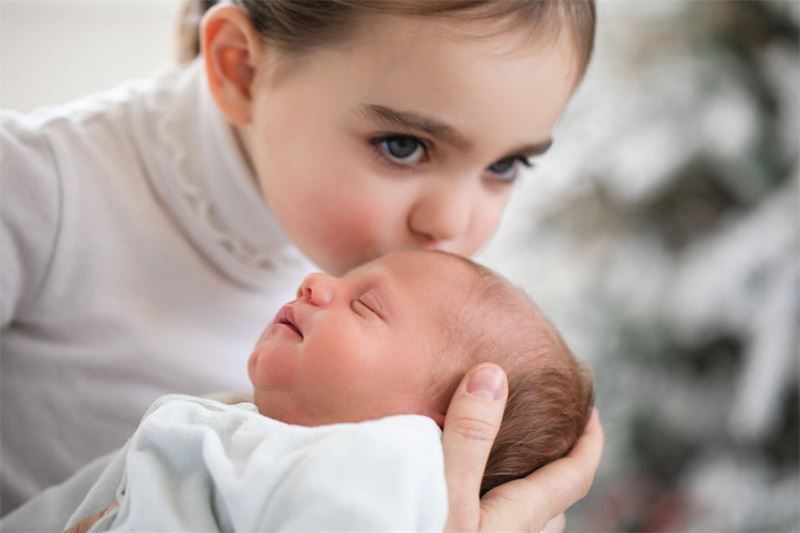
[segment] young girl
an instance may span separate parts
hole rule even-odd
[[[193,394],[246,389],[243,356],[263,323],[287,297],[312,264],[335,275],[393,249],[434,248],[469,256],[494,233],[520,167],[549,147],[551,133],[589,59],[594,26],[594,5],[588,0],[490,2],[409,0],[313,2],[239,0],[215,8],[203,19],[203,59],[152,81],[128,84],[119,90],[28,116],[3,114],[0,129],[2,161],[2,428],[2,503],[4,513],[47,486],[63,479],[87,461],[124,443],[147,406],[168,391]],[[478,502],[480,476],[503,410],[505,376],[488,374],[485,366],[467,375],[449,407],[443,434],[450,510],[448,527],[456,529],[540,527],[587,492],[603,441],[598,423],[591,424],[570,457],[534,474],[524,483],[502,485]]]

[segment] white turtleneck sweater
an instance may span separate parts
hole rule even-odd
[[[165,393],[205,394],[214,391],[250,389],[245,364],[258,335],[312,267],[287,240],[266,207],[231,130],[218,111],[207,88],[201,65],[197,64],[67,105],[26,116],[4,112],[0,116],[0,388],[2,512],[6,513],[47,486],[62,481],[83,464],[125,443],[150,403]]]

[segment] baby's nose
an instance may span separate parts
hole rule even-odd
[[[316,306],[324,306],[329,304],[333,301],[334,292],[335,278],[321,273],[316,273],[310,275],[305,278],[298,289],[297,298]]]

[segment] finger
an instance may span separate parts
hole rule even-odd
[[[451,400],[446,416],[442,441],[444,453],[449,509],[446,531],[476,531],[480,521],[480,487],[487,459],[501,422],[507,396],[507,379],[504,371],[498,365],[487,363],[476,366],[470,370],[459,385]]]
[[[575,459],[580,462],[592,472],[591,482],[599,466],[604,445],[604,434],[597,408],[593,408],[592,413],[583,434],[567,456]]]
[[[541,533],[563,533],[565,529],[566,522],[564,513],[561,513],[549,521],[542,530]]]
[[[599,464],[604,443],[604,437],[597,410],[595,408],[583,434],[567,456],[542,467],[526,477],[497,487],[485,495],[481,503],[483,514],[481,525],[489,529],[529,529],[535,531],[541,530],[547,521],[562,513],[588,493]]]

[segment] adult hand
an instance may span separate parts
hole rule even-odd
[[[487,459],[501,422],[508,393],[506,375],[499,366],[488,363],[475,366],[460,383],[451,401],[444,424],[443,444],[449,505],[446,531],[510,530],[540,532],[547,526],[547,531],[563,531],[564,521],[560,514],[587,494],[600,461],[604,440],[598,413],[594,410],[584,433],[567,456],[537,470],[526,477],[495,487],[479,500],[480,486]]]

